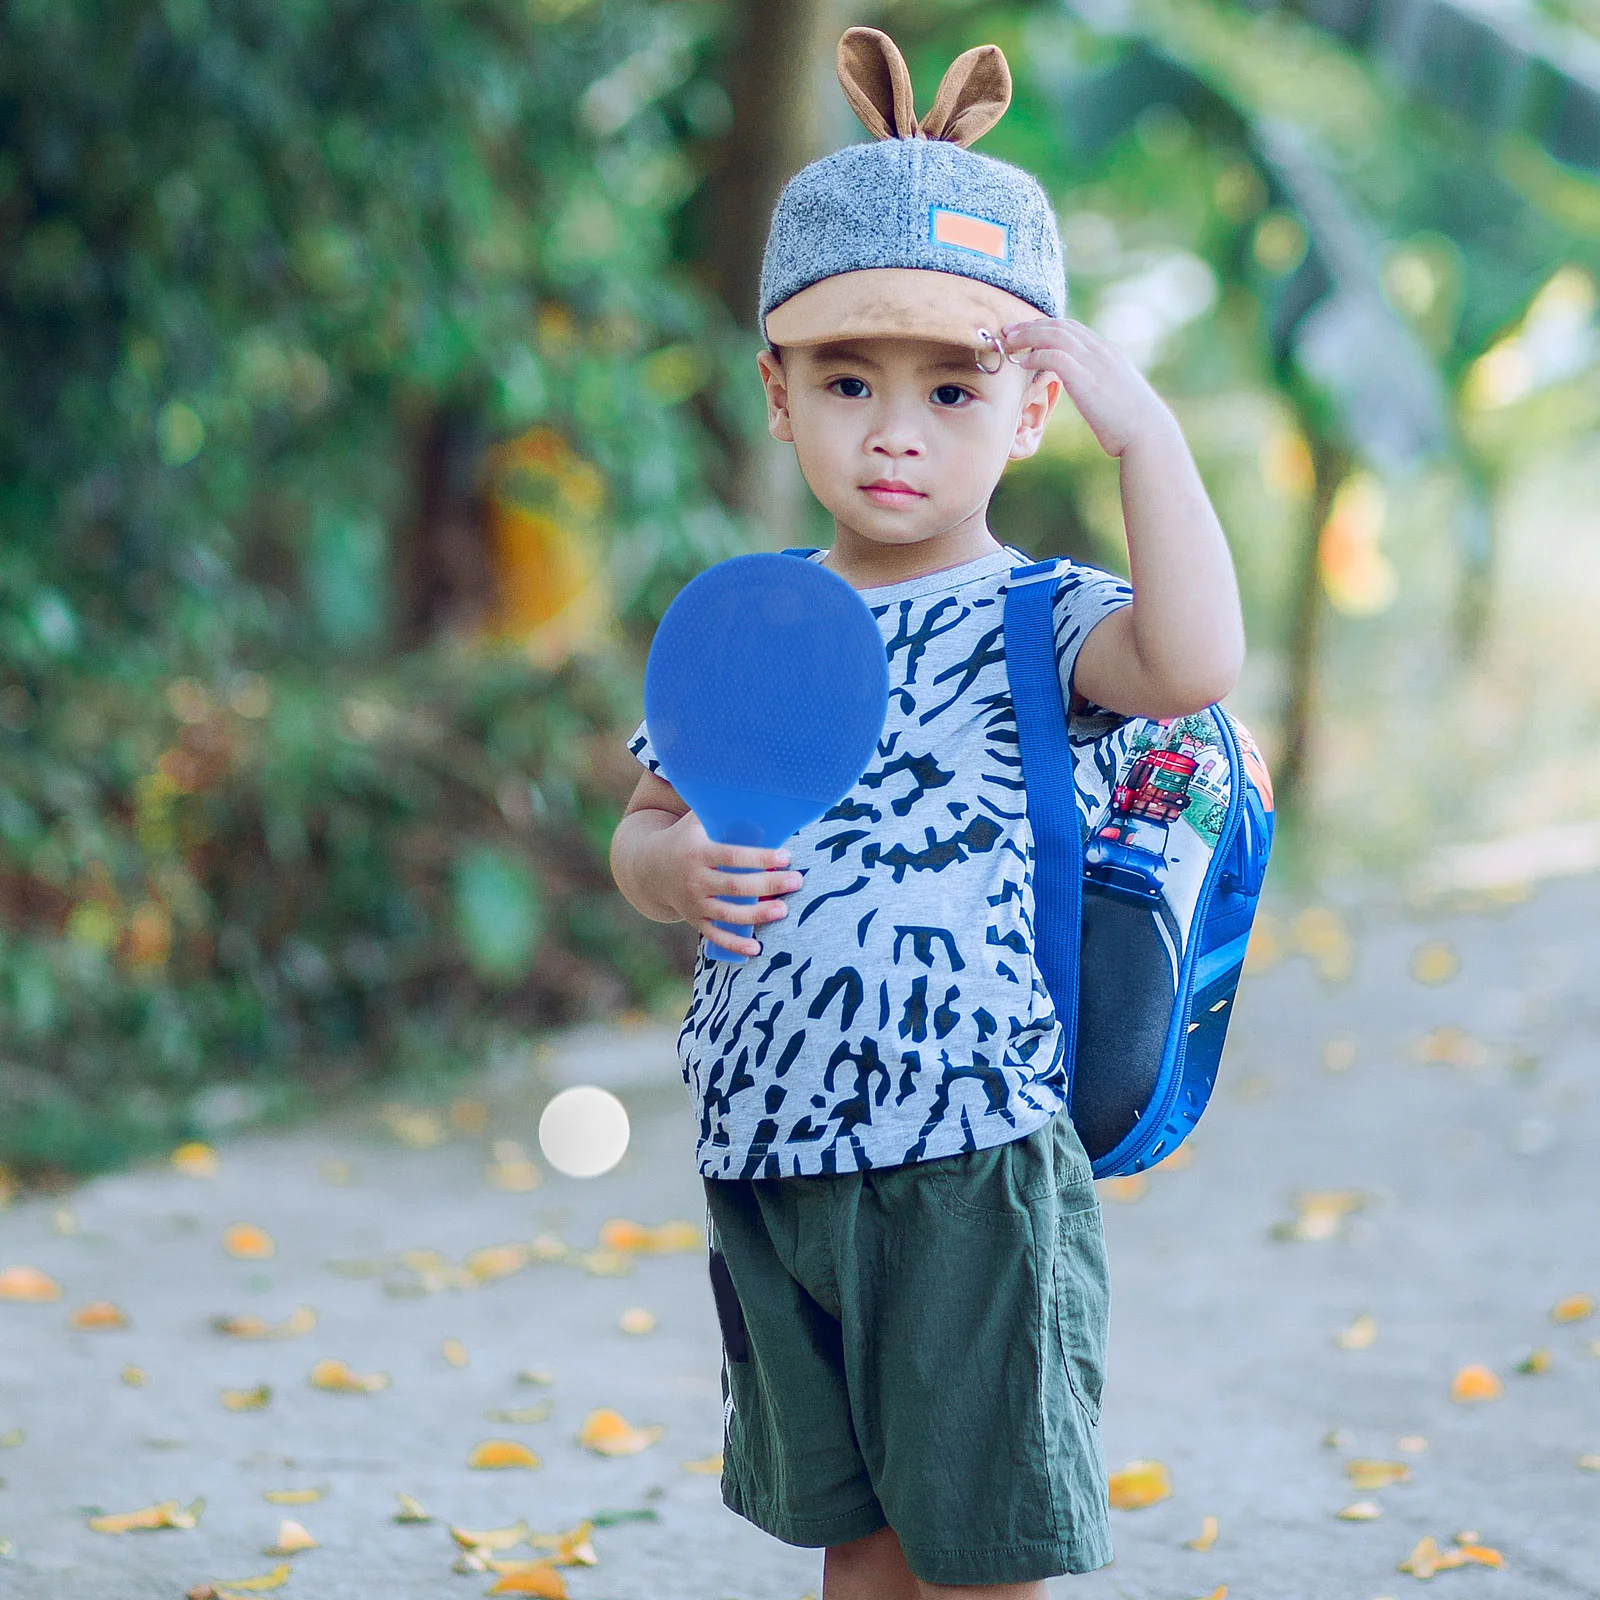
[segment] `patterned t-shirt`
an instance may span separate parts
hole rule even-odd
[[[1004,549],[961,566],[859,593],[880,625],[889,664],[889,711],[874,759],[850,795],[787,844],[805,885],[787,898],[788,917],[760,928],[762,953],[742,964],[699,959],[677,1048],[699,1114],[698,1169],[711,1179],[843,1173],[953,1155],[1026,1137],[1063,1106],[1063,1032],[1033,958],[1033,834],[1026,814],[1014,709],[1006,674],[1003,617],[1008,575],[1028,558]],[[1055,605],[1057,663],[1068,694],[1077,653],[1095,623],[1132,599],[1126,583],[1097,569],[1072,565],[1059,584]],[[628,746],[652,772],[660,771],[643,725]],[[1092,710],[1072,720],[1075,741],[1106,728]]]

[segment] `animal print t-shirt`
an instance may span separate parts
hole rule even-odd
[[[742,964],[698,959],[678,1054],[699,1114],[698,1168],[711,1179],[832,1174],[942,1157],[1026,1137],[1062,1107],[1065,1094],[1062,1030],[1033,958],[1033,836],[1025,809],[1014,709],[1006,674],[1003,617],[1008,576],[1028,558],[1006,550],[907,582],[859,591],[882,629],[889,667],[889,711],[874,759],[850,795],[787,845],[805,886],[788,897],[788,917],[761,928],[762,954]],[[1094,624],[1132,598],[1126,583],[1096,569],[1073,565],[1060,581],[1055,604],[1056,659],[1068,693],[1078,650]],[[628,746],[651,771],[660,771],[643,725]],[[1104,729],[1105,718],[1079,715],[1072,721],[1075,739]]]

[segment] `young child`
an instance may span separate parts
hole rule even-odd
[[[779,200],[763,265],[761,369],[772,435],[794,445],[805,480],[836,524],[823,564],[857,588],[881,626],[890,670],[890,709],[875,760],[845,801],[778,851],[715,845],[655,765],[646,729],[629,746],[646,767],[612,843],[614,877],[635,908],[753,959],[698,964],[679,1054],[697,1108],[724,1356],[726,1504],[785,1542],[826,1549],[823,1600],[923,1600],[948,1593],[1042,1600],[1047,1576],[1091,1570],[1111,1559],[1098,1431],[1108,1291],[1100,1221],[1087,1158],[1067,1114],[1063,1032],[1032,957],[1031,850],[1001,624],[1008,574],[1027,560],[991,535],[986,508],[1007,461],[1031,456],[1063,391],[1120,466],[1132,585],[1081,565],[1067,570],[1055,599],[1059,672],[1075,716],[1178,716],[1216,701],[1233,687],[1244,651],[1236,588],[1224,538],[1174,417],[1123,354],[1066,318],[1060,240],[1049,202],[1031,175],[966,149],[1004,113],[1011,80],[998,48],[970,51],[953,65],[920,127],[904,62],[882,33],[853,28],[840,43],[840,81],[876,142],[847,148],[799,172]],[[730,906],[723,866],[755,871],[738,886],[757,903]],[[750,925],[750,938],[718,930],[715,920]]]

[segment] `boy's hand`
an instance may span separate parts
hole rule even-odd
[[[1024,368],[1055,373],[1105,452],[1119,458],[1138,438],[1177,426],[1171,412],[1123,351],[1081,323],[1070,319],[1044,319],[1009,325],[1002,331],[1007,358]]]
[[[652,835],[638,859],[638,875],[652,899],[720,947],[751,957],[761,952],[756,939],[732,934],[714,925],[718,922],[759,926],[784,918],[788,908],[781,898],[803,887],[803,875],[789,869],[789,852],[713,843],[693,812],[688,812]],[[756,903],[748,905],[729,904],[724,895],[756,896]],[[735,875],[719,870],[723,866],[757,870]]]

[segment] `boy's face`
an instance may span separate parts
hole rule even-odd
[[[994,375],[978,369],[972,349],[902,338],[868,338],[759,354],[767,398],[769,429],[780,440],[793,442],[806,483],[839,525],[878,545],[914,545],[982,518],[1007,461],[1033,455],[1062,386],[1053,374],[1033,373],[1005,361]]]

